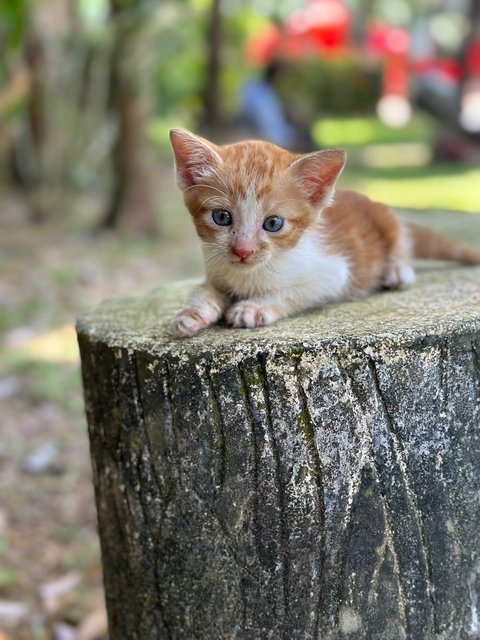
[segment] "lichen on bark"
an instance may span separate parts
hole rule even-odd
[[[181,304],[191,283],[164,286],[145,296],[107,301],[80,319],[78,326],[111,635],[115,638],[183,640],[187,639],[384,640],[462,640],[480,636],[477,607],[480,561],[480,269],[441,267],[420,272],[417,286],[405,292],[384,293],[315,310],[262,330],[237,330],[215,327],[186,342],[171,339],[166,323]]]

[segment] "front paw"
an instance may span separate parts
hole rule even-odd
[[[250,301],[242,301],[232,305],[226,312],[225,317],[228,324],[237,328],[251,328],[269,325],[278,318],[277,317],[272,307],[263,305]]]
[[[171,332],[174,337],[182,338],[186,338],[194,336],[201,330],[213,324],[216,320],[216,316],[210,312],[209,308],[205,307],[204,309],[194,308],[187,308],[178,313],[172,321],[170,327]]]

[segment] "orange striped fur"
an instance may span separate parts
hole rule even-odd
[[[326,302],[343,299],[382,287],[397,289],[413,284],[415,276],[407,261],[414,256],[454,260],[470,264],[480,264],[480,251],[463,245],[423,228],[403,222],[386,206],[352,191],[333,190],[345,163],[345,153],[337,148],[299,156],[263,141],[249,141],[223,146],[218,146],[187,131],[172,129],[171,140],[175,156],[177,181],[201,241],[205,257],[206,283],[193,291],[184,309],[177,315],[172,324],[173,335],[186,338],[223,318],[234,327],[253,327],[269,324],[277,319]],[[273,218],[284,226],[274,230],[264,227]],[[225,223],[217,224],[218,211]]]

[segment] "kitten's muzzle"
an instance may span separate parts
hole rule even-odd
[[[232,253],[237,256],[240,260],[242,262],[246,261],[253,253],[253,249],[244,245],[240,244],[235,244],[232,248]]]

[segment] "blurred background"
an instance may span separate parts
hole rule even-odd
[[[201,274],[201,257],[194,233],[174,183],[168,132],[170,127],[187,127],[220,143],[248,137],[266,138],[300,152],[336,145],[348,149],[348,168],[340,182],[402,209],[478,212],[480,208],[480,0],[169,0],[0,0],[0,587],[0,640],[20,639],[92,640],[106,637],[100,561],[74,325],[75,316],[107,296],[135,294],[166,281]]]

